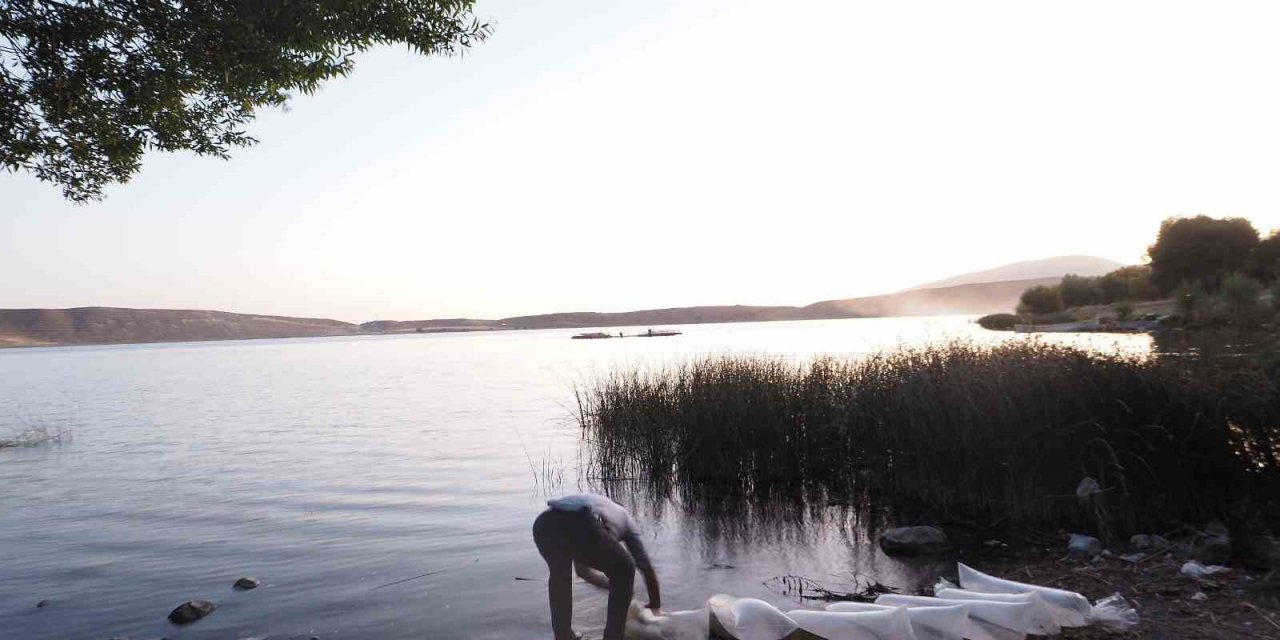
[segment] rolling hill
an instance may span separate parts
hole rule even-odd
[[[101,307],[86,307],[67,309],[0,309],[0,346],[29,346],[163,342],[346,335],[359,334],[357,325],[334,320],[253,315],[198,310],[126,309]]]
[[[133,309],[101,307],[62,309],[0,309],[0,347],[45,346],[306,337],[431,332],[636,326],[955,314],[982,314],[1013,310],[1022,292],[1032,286],[1055,283],[1066,273],[1095,274],[1113,270],[1119,263],[1086,256],[1068,256],[1026,262],[958,276],[928,286],[882,295],[822,301],[805,306],[705,306],[641,310],[615,313],[579,312],[516,316],[495,320],[460,318],[403,321],[379,320],[358,325],[336,320],[243,314],[202,310]],[[1045,275],[994,281],[967,282],[974,279],[1049,272]]]
[[[1058,279],[1067,274],[1086,276],[1099,276],[1124,266],[1123,264],[1101,257],[1081,255],[1069,255],[1007,264],[990,269],[957,275],[946,279],[913,287],[909,290],[942,288],[970,284],[1014,281],[1044,278],[1053,278]]]

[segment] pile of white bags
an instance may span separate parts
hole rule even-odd
[[[719,595],[712,597],[703,609],[657,614],[634,603],[627,621],[627,637],[639,640],[707,640],[712,615],[722,630],[738,640],[782,640],[799,629],[827,640],[1024,640],[1029,636],[1049,636],[1058,634],[1062,628],[1098,624],[1120,631],[1138,624],[1137,613],[1118,594],[1091,604],[1079,593],[996,578],[959,563],[959,587],[941,580],[933,597],[888,594],[878,597],[875,603],[840,602],[827,605],[825,610],[795,610],[785,613],[762,600]]]

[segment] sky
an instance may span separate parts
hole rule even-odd
[[[1264,232],[1280,226],[1280,38],[1274,37],[1280,5],[1263,2],[802,2],[644,2],[479,0],[475,13],[496,26],[492,38],[457,58],[427,58],[389,47],[358,57],[354,73],[280,109],[261,112],[249,131],[262,142],[224,161],[185,154],[150,154],[131,183],[110,187],[103,202],[73,206],[55,187],[25,174],[0,174],[0,308],[99,306],[206,309],[348,320],[498,317],[562,311],[610,311],[711,304],[796,304],[887,292],[1005,263],[1065,254],[1087,254],[1138,264],[1164,218],[1177,215],[1244,216]]]

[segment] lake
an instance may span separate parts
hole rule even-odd
[[[0,624],[4,637],[27,639],[131,638],[550,638],[544,566],[529,532],[547,497],[599,488],[579,475],[579,446],[573,400],[573,384],[613,367],[654,366],[708,353],[769,354],[802,359],[825,353],[853,356],[899,345],[962,338],[985,341],[1025,338],[984,331],[965,318],[902,318],[683,326],[681,337],[569,340],[580,329],[0,350],[0,436],[41,426],[72,431],[69,443],[0,450]],[[614,487],[615,498],[635,511],[662,582],[666,609],[693,608],[717,592],[768,599],[786,610],[798,605],[763,583],[772,577],[799,574],[838,588],[859,573],[911,590],[942,565],[901,562],[882,555],[854,517],[835,508],[801,517],[724,517]],[[575,628],[599,638],[606,594],[575,581]],[[1057,335],[1042,339],[1143,353],[1151,347],[1146,335]],[[215,602],[219,610],[188,628],[173,627],[165,618],[178,603],[197,598]],[[259,578],[263,586],[246,593],[231,590],[242,575]],[[603,328],[634,334],[644,328]]]

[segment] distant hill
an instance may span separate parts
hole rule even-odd
[[[441,332],[485,330],[489,329],[504,328],[499,321],[462,318],[440,319],[409,321],[382,320],[367,322],[358,325],[361,332],[370,333]]]
[[[357,325],[334,320],[236,314],[216,311],[184,310],[132,309],[98,307],[66,309],[0,309],[0,346],[24,346],[132,343],[351,335],[359,333]]]
[[[982,314],[1010,312],[1016,307],[1022,293],[1032,286],[1057,284],[1062,277],[1053,277],[982,283],[912,290],[883,295],[821,302],[804,307],[804,312],[817,317],[865,317]]]
[[[580,312],[547,314],[506,318],[501,321],[504,325],[527,328],[568,328],[676,324],[689,324],[807,319],[801,307],[784,306],[738,306],[706,306],[644,310],[614,313]]]
[[[199,310],[134,309],[94,307],[67,309],[0,309],[0,347],[162,342],[402,333],[663,325],[952,314],[983,314],[1013,310],[1025,289],[1042,284],[1056,284],[1065,272],[1094,275],[1112,270],[1118,263],[1085,256],[1068,256],[1022,263],[955,277],[942,282],[989,277],[993,274],[1053,271],[1047,276],[918,288],[884,295],[823,301],[805,306],[706,306],[642,310],[614,313],[578,312],[517,316],[495,320],[460,318],[404,321],[380,320],[357,325],[336,320],[255,315]]]
[[[1060,279],[1063,275],[1099,276],[1124,266],[1120,263],[1096,256],[1072,255],[1012,263],[981,271],[963,274],[938,281],[914,287],[907,290],[932,289],[969,284],[1003,282],[1047,278]]]

